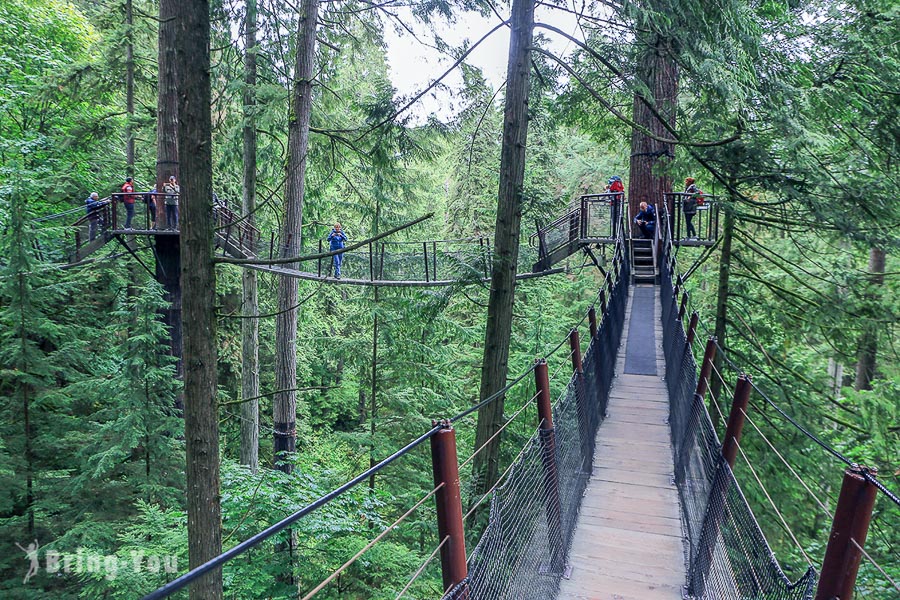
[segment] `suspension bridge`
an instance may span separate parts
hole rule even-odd
[[[434,419],[433,427],[366,471],[307,506],[144,597],[148,600],[165,598],[289,527],[428,443],[432,454],[434,487],[338,569],[306,593],[304,600],[315,596],[425,504],[436,505],[436,546],[395,598],[413,598],[411,587],[438,562],[443,586],[432,595],[447,599],[580,599],[651,600],[661,599],[846,600],[852,597],[860,562],[867,561],[886,579],[886,589],[900,593],[900,587],[865,549],[870,515],[877,500],[898,508],[900,499],[877,479],[875,472],[853,462],[795,420],[734,364],[714,339],[697,340],[699,314],[686,315],[688,299],[673,247],[680,242],[711,246],[715,239],[675,239],[669,216],[663,208],[654,240],[631,239],[622,210],[605,198],[589,199],[537,233],[536,271],[546,270],[567,256],[606,243],[615,250],[596,298],[563,341],[496,393],[459,414]],[[747,425],[761,438],[833,523],[822,563],[814,565],[807,555],[805,568],[788,576],[770,547],[733,471],[740,457],[761,487],[766,488],[740,444]],[[833,510],[823,503],[756,424],[751,396],[786,426],[807,437],[844,468],[841,493]],[[530,406],[537,408],[533,432],[491,488],[464,506],[460,472],[514,423],[522,423]],[[532,398],[506,418],[498,433],[462,461],[457,455],[456,428],[471,426],[471,414],[518,388],[534,385]],[[466,538],[470,516],[483,509],[490,517],[477,539]],[[707,403],[728,426],[721,438],[707,409]],[[730,394],[730,398],[712,397],[710,383],[716,378]],[[728,369],[716,370],[713,359],[722,354]],[[765,492],[792,538],[790,524]],[[567,378],[555,400],[552,393],[562,376]],[[595,236],[598,221],[605,232]]]

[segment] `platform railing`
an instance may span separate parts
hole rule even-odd
[[[688,238],[686,220],[684,213],[684,201],[695,194],[677,192],[664,194],[666,200],[663,204],[672,206],[670,223],[673,245],[690,245],[699,246],[712,245],[718,238],[719,225],[720,203],[717,196],[704,194],[698,199],[697,211],[693,218],[693,224],[697,234]]]

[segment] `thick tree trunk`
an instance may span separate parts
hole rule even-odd
[[[219,454],[216,373],[217,360],[215,302],[216,296],[213,250],[210,55],[209,0],[184,0],[176,6],[176,61],[181,75],[178,111],[178,143],[185,150],[183,162],[181,239],[182,249],[181,277],[183,282],[185,321],[184,338],[185,374],[185,429],[189,563],[191,569],[221,553],[222,544],[219,481]],[[191,600],[217,600],[223,597],[221,569],[215,569],[190,587]]]
[[[178,86],[175,51],[175,13],[180,4],[177,0],[160,0],[159,27],[158,41],[159,45],[158,56],[159,69],[158,80],[157,162],[156,171],[156,189],[161,190],[171,174],[180,180],[178,156],[178,109],[177,100]],[[158,235],[153,237],[156,247],[156,278],[164,287],[169,307],[163,315],[165,323],[170,328],[171,352],[176,359],[176,377],[181,379],[183,375],[182,348],[182,295],[180,275],[180,237],[172,235]],[[158,198],[156,202],[157,210],[156,226],[161,228],[165,221],[164,202]],[[183,403],[180,393],[176,399],[176,407],[181,410]]]
[[[885,280],[886,252],[882,249],[871,247],[868,264],[868,276],[869,280],[866,298],[869,310],[867,310],[868,319],[863,323],[863,329],[858,346],[856,371],[854,387],[857,390],[871,390],[871,383],[875,376],[877,352],[878,328],[877,317],[884,312],[880,309],[881,289]]]
[[[303,0],[301,5],[297,52],[289,118],[288,149],[285,195],[285,214],[281,245],[283,257],[298,256],[301,246],[301,233],[310,120],[312,101],[312,83],[315,61],[315,37],[319,0]],[[278,294],[278,314],[276,321],[275,385],[277,390],[273,406],[274,445],[275,461],[281,471],[290,472],[292,466],[286,461],[280,461],[280,454],[294,452],[296,447],[296,348],[298,281],[293,278],[282,277],[279,281]],[[285,268],[297,268],[297,263],[286,263]]]
[[[134,66],[133,43],[133,5],[132,0],[125,0],[125,22],[127,31],[126,56],[126,126],[126,155],[127,171],[128,175],[134,175],[135,149],[133,129],[134,107]]]
[[[259,371],[258,358],[259,336],[257,282],[257,272],[252,269],[243,269],[242,278],[243,290],[242,313],[248,317],[242,320],[242,389],[240,463],[250,467],[254,473],[258,467],[259,425]],[[243,142],[243,193],[242,214],[251,226],[255,224],[256,192],[257,145],[255,105],[256,67],[256,55],[257,0],[247,0],[245,30],[245,76]]]
[[[504,387],[507,377],[520,231],[528,120],[528,104],[530,85],[530,48],[532,44],[534,20],[534,0],[514,0],[512,5],[510,42],[499,187],[493,258],[480,392],[480,398],[485,399]],[[475,459],[473,470],[477,491],[482,493],[495,483],[499,474],[499,443],[501,435],[496,437]],[[501,397],[479,409],[475,447],[479,448],[496,433],[502,424],[505,398]]]
[[[653,106],[671,127],[675,127],[678,79],[678,68],[673,56],[673,42],[668,38],[654,34],[652,43],[646,47],[638,66],[638,84],[646,87],[646,92],[640,89],[636,92],[633,102],[633,120],[659,137],[672,138],[663,123],[649,107]],[[644,201],[658,206],[663,202],[663,194],[671,191],[672,183],[671,177],[663,175],[660,171],[666,162],[674,158],[674,146],[654,140],[635,128],[632,133],[629,187],[629,208],[631,219],[639,210],[639,204]]]
[[[731,266],[733,233],[734,233],[734,214],[730,204],[723,207],[725,214],[723,224],[723,233],[722,246],[719,264],[718,284],[716,308],[715,335],[721,348],[727,348],[726,329]],[[722,392],[722,380],[715,372],[711,375],[710,388],[709,413],[715,428],[719,425],[719,412],[713,404]],[[722,374],[724,362],[722,352],[717,352],[714,362],[715,371]],[[719,406],[724,406],[720,401]]]

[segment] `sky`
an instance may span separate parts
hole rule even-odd
[[[399,96],[411,96],[425,88],[428,84],[446,71],[453,63],[452,59],[425,45],[406,32],[398,34],[393,26],[385,25],[385,39],[387,43],[387,55],[392,82]],[[495,90],[505,81],[508,55],[509,29],[504,27],[495,32],[472,52],[466,62],[479,68]],[[499,23],[495,14],[487,18],[475,13],[462,13],[454,24],[440,23],[435,28],[447,43],[461,47],[465,41],[474,43]],[[450,119],[455,112],[452,92],[438,91],[427,94],[413,111],[417,121],[422,121],[428,115],[433,113],[442,120]],[[578,27],[573,15],[559,11],[551,11],[543,6],[537,6],[534,20],[547,22],[578,37]],[[550,43],[551,49],[559,55],[571,51],[573,45],[567,39]],[[455,91],[462,86],[462,75],[456,70],[443,81]],[[417,34],[428,40],[431,34],[422,25],[416,25]],[[398,13],[408,23],[414,22],[408,13],[399,8]]]

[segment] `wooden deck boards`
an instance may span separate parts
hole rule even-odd
[[[622,374],[626,345],[624,341],[618,357],[617,377],[614,381],[606,417],[597,434],[593,470],[580,511],[568,560],[572,570],[570,579],[563,580],[558,598],[562,600],[680,600],[685,579],[684,546],[678,493],[673,483],[673,468],[669,428],[666,422],[668,415],[668,398],[662,377]],[[658,302],[655,310],[657,361],[662,361]]]

